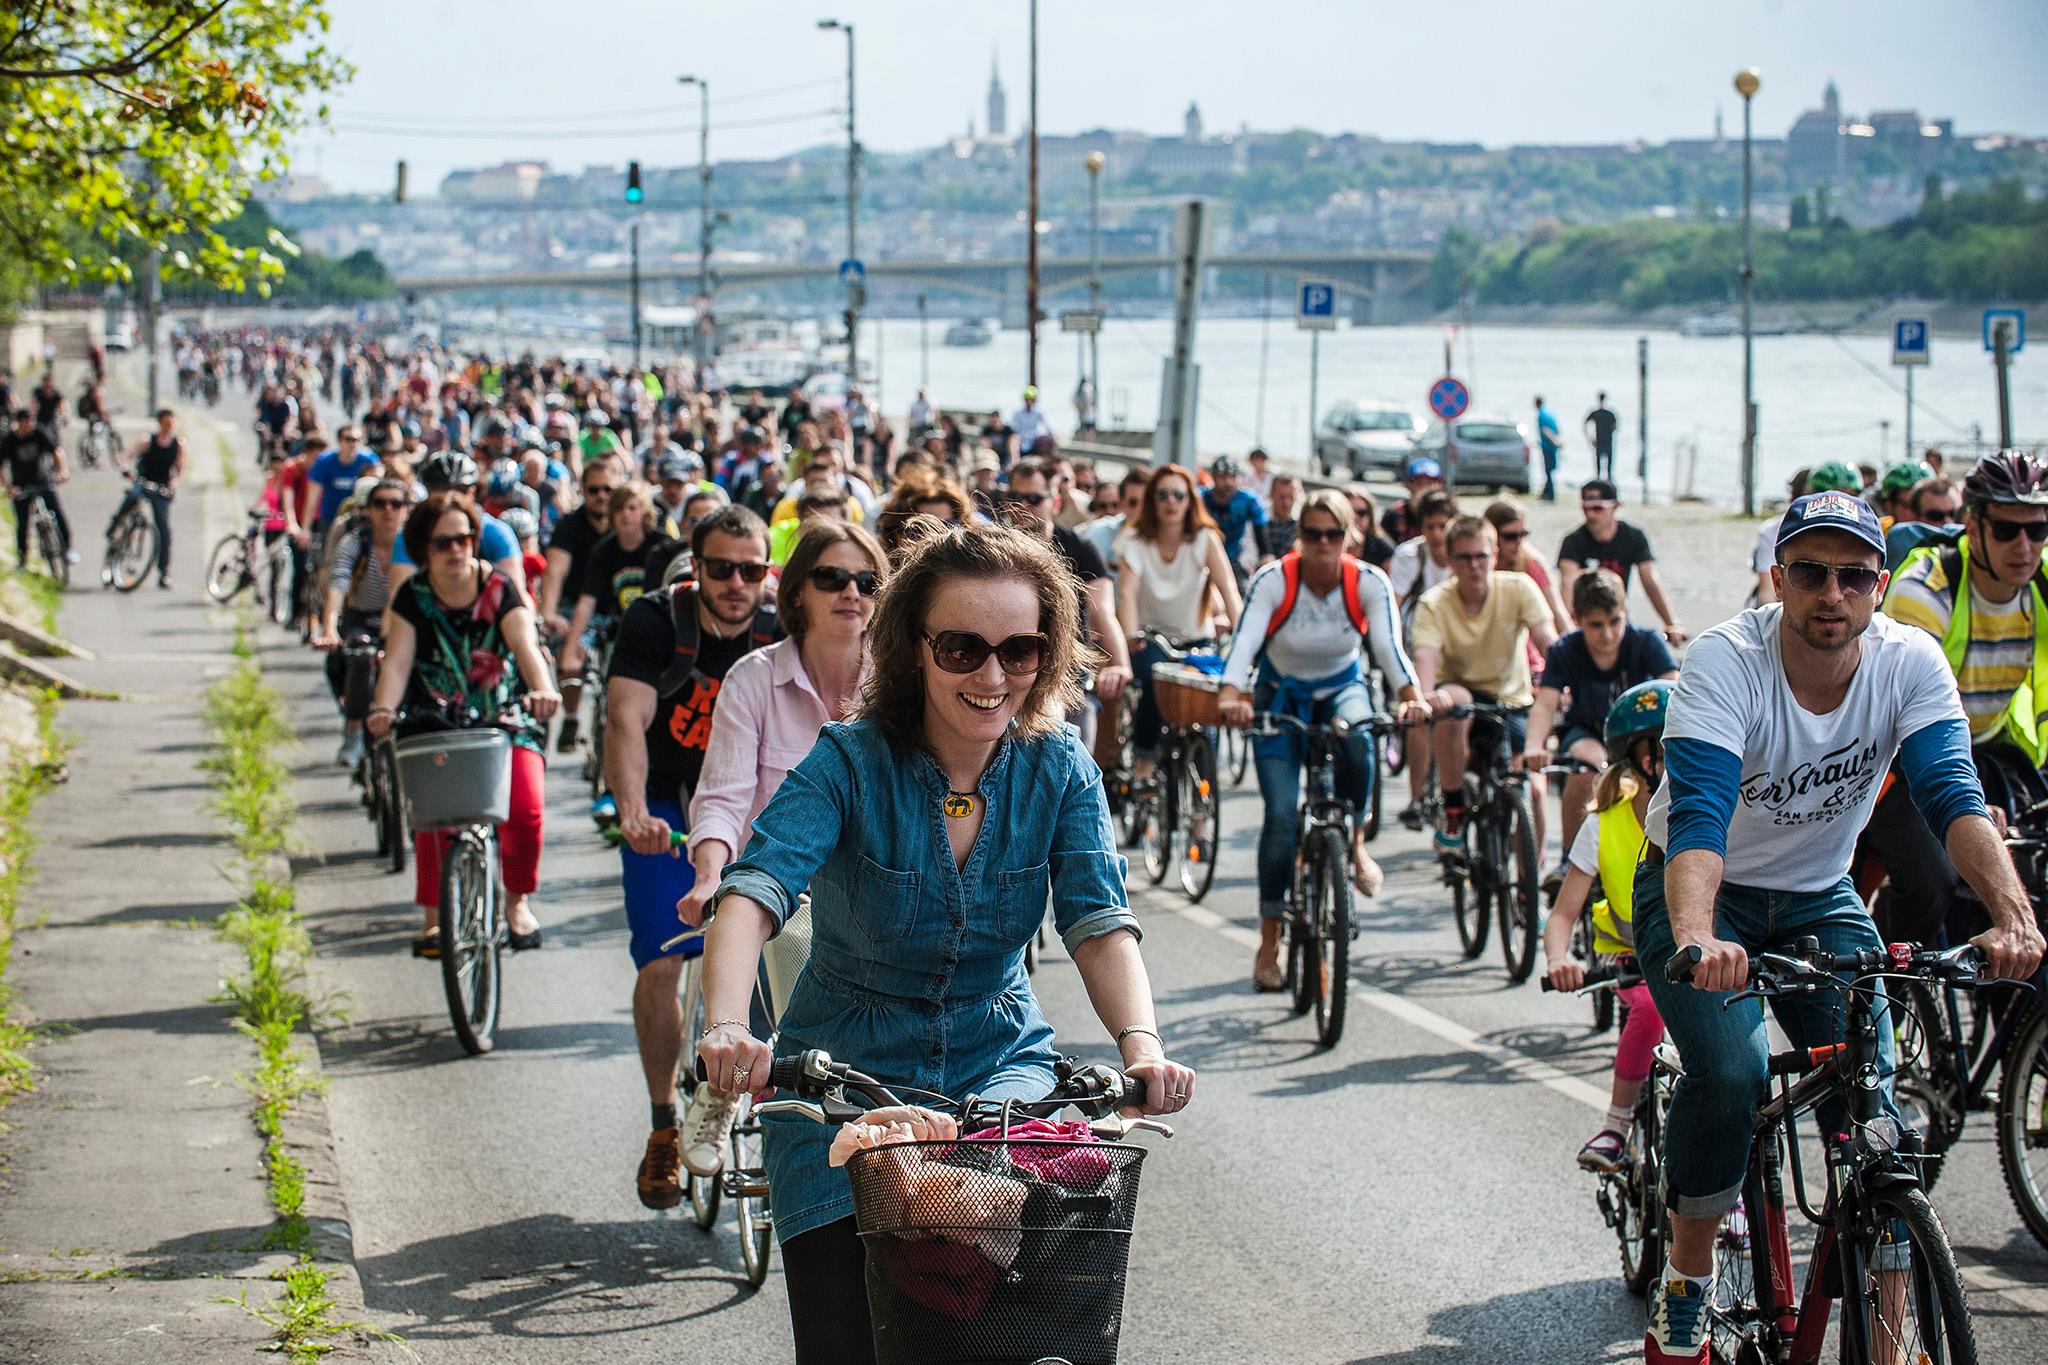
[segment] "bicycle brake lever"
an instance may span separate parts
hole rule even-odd
[[[1761,998],[1762,992],[1752,987],[1732,994],[1724,1003],[1723,1008],[1727,1009],[1734,1004],[1745,1000]]]
[[[791,1114],[806,1118],[820,1124],[832,1122],[820,1105],[804,1100],[787,1099],[766,1101],[753,1107],[753,1114],[760,1115]]]
[[[1120,1114],[1113,1114],[1091,1122],[1089,1126],[1092,1133],[1106,1140],[1120,1140],[1128,1136],[1132,1131],[1141,1129],[1154,1131],[1169,1139],[1175,1135],[1173,1128],[1165,1123],[1153,1118],[1142,1116],[1128,1118]]]

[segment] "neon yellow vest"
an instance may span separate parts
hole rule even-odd
[[[1630,799],[1624,799],[1592,817],[1598,822],[1597,861],[1605,899],[1591,907],[1594,936],[1593,949],[1596,954],[1611,955],[1633,952],[1632,895],[1636,868],[1647,840]]]
[[[2040,684],[2048,678],[2048,602],[2043,599],[2043,574],[2037,571],[2029,582],[2034,633],[2033,661],[2028,679],[2016,689],[2009,702],[2002,732],[2026,753],[2037,768],[2048,762],[2048,729],[2043,723],[2048,717],[2048,687]],[[1969,542],[1966,536],[1953,545],[1959,559],[1956,573],[1949,578],[1953,606],[1940,646],[1953,675],[1961,672],[1970,638]],[[1930,545],[1915,549],[1900,566],[1901,575],[1920,558],[1936,556],[1951,547]]]

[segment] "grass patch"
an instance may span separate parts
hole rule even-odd
[[[33,1068],[28,1053],[41,1032],[15,1016],[7,976],[20,901],[36,843],[30,817],[35,802],[54,784],[62,762],[62,745],[55,732],[56,693],[48,691],[34,696],[38,742],[31,750],[16,754],[0,774],[0,1106],[33,1086]]]
[[[250,1306],[246,1291],[236,1300],[245,1311],[272,1328],[276,1335],[270,1350],[296,1365],[314,1365],[338,1349],[340,1337],[357,1335],[369,1339],[393,1342],[401,1340],[396,1334],[375,1330],[361,1323],[335,1318],[336,1303],[328,1291],[326,1274],[309,1261],[302,1261],[275,1276],[283,1284],[283,1292],[267,1306]]]

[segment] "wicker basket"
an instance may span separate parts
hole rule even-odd
[[[1168,725],[1180,728],[1213,728],[1221,725],[1220,706],[1221,679],[1185,664],[1161,664],[1153,670],[1154,696],[1162,718]]]

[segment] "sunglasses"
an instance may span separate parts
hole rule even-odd
[[[1155,501],[1164,501],[1183,502],[1188,500],[1189,495],[1185,490],[1166,488],[1162,488],[1155,491],[1153,495]]]
[[[1920,508],[1919,515],[1921,519],[1930,522],[1936,521],[1947,523],[1955,521],[1961,509],[1955,505],[1933,505]]]
[[[1528,533],[1524,530],[1497,532],[1497,539],[1504,544],[1518,543],[1525,539]]]
[[[375,510],[405,510],[407,504],[403,499],[378,498],[369,500],[368,506]]]
[[[1001,496],[1003,501],[1008,504],[1035,507],[1045,504],[1050,498],[1050,494],[1046,492],[1022,493],[1007,490]]]
[[[697,561],[702,577],[719,582],[729,581],[737,573],[749,584],[759,583],[766,577],[770,566],[763,562],[747,562],[728,559],[707,557]]]
[[[1328,544],[1340,542],[1347,536],[1348,532],[1341,528],[1316,529],[1312,528],[1301,528],[1298,533],[1301,540],[1305,542]]]
[[[470,532],[450,535],[436,535],[430,538],[429,545],[434,552],[443,553],[470,546],[476,538]]]
[[[849,571],[835,566],[819,566],[811,569],[807,576],[809,583],[828,594],[839,594],[850,584],[856,587],[861,596],[870,597],[875,594],[879,580],[877,572],[873,570]]]
[[[1045,634],[1034,632],[1014,635],[994,644],[973,631],[945,631],[936,636],[926,632],[923,637],[931,648],[935,665],[946,673],[963,675],[977,672],[991,654],[995,655],[1003,672],[1012,676],[1027,676],[1040,671],[1048,642]]]
[[[1618,502],[1614,500],[1599,500],[1582,500],[1581,505],[1582,511],[1609,511],[1618,506]]]
[[[2048,520],[2037,520],[2018,522],[1989,519],[1988,524],[1993,539],[2000,543],[2009,543],[2024,533],[2030,542],[2040,544],[2048,540]]]
[[[1868,596],[1874,592],[1882,575],[1880,570],[1863,565],[1830,565],[1812,561],[1795,561],[1784,564],[1787,582],[1799,591],[1811,593],[1823,591],[1831,575],[1838,583],[1845,595],[1856,597]],[[2037,523],[2044,528],[2044,535],[2048,535],[2048,522]]]

